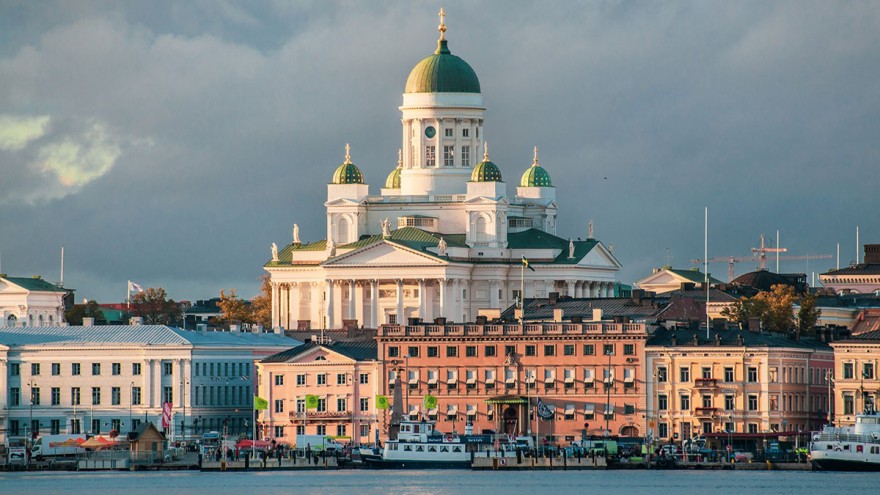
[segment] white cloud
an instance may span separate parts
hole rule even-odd
[[[49,118],[48,116],[26,117],[7,115],[0,115],[0,150],[13,151],[18,151],[24,148],[33,141],[42,137],[45,133]]]
[[[35,165],[44,173],[54,176],[56,185],[66,189],[75,190],[102,176],[110,170],[121,153],[119,145],[108,139],[105,127],[99,123],[94,123],[79,136],[68,136],[40,148],[38,152],[39,161]]]

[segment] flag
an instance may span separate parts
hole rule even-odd
[[[549,420],[553,418],[553,412],[550,408],[542,399],[538,398],[537,401],[537,416],[544,420]]]
[[[171,422],[172,402],[163,402],[162,419],[162,427],[167,428],[170,426]]]
[[[436,409],[438,404],[438,400],[437,397],[429,394],[424,397],[424,400],[425,408],[430,410],[431,409]]]
[[[128,281],[128,291],[131,292],[144,292],[144,290],[141,285],[131,281]]]
[[[387,396],[383,395],[376,395],[376,409],[386,410],[390,408],[390,404]]]
[[[255,410],[267,410],[268,408],[268,400],[262,398],[258,396],[254,395],[254,401],[253,405]]]
[[[316,395],[308,395],[308,393],[305,397],[306,405],[306,409],[316,409],[318,406],[319,401],[319,397]]]
[[[532,271],[536,271],[535,270],[530,264],[527,258],[524,257],[526,256],[522,256],[522,264],[523,264],[525,268],[527,268]]]

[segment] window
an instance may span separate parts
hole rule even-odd
[[[112,387],[111,390],[111,404],[114,405],[120,405],[121,403],[121,388],[119,387]]]
[[[690,397],[686,395],[681,395],[680,398],[680,409],[683,411],[689,411],[690,409]]]
[[[512,356],[516,354],[516,346],[514,345],[506,345],[505,348],[505,356]]]
[[[662,395],[658,395],[658,410],[660,411],[664,411],[668,410],[668,396],[664,394],[660,394]]]
[[[61,367],[60,363],[52,363],[51,366],[51,371],[53,376],[59,376],[61,372]]]
[[[60,420],[54,419],[52,419],[50,425],[50,434],[55,435],[59,434],[60,432]]]
[[[710,367],[702,367],[701,370],[701,378],[706,379],[711,379],[712,377],[712,368]]]
[[[446,356],[449,357],[457,357],[458,354],[457,351],[458,348],[455,346],[447,346],[446,349]]]
[[[662,366],[657,368],[656,378],[658,383],[666,383],[668,379],[667,370],[666,366]]]
[[[852,415],[854,412],[854,396],[850,394],[844,394],[843,399],[843,415]]]
[[[703,395],[702,398],[702,407],[705,408],[711,408],[713,407],[712,402],[712,396],[710,395]]]
[[[747,402],[748,402],[747,407],[748,411],[757,411],[758,409],[758,396],[753,394],[749,394],[751,395],[748,395]]]
[[[399,351],[399,347],[395,346],[389,346],[388,349],[388,356],[389,358],[393,358],[400,357]]]
[[[337,373],[337,385],[346,385],[347,383],[347,374],[345,373]]]
[[[40,405],[41,403],[40,399],[41,397],[41,392],[39,387],[32,387],[31,390],[31,404],[36,405]]]
[[[603,355],[614,355],[615,353],[614,344],[604,344],[603,347]]]
[[[133,387],[131,391],[132,392],[132,396],[131,401],[132,401],[132,405],[141,405],[142,401],[141,396],[141,387]]]
[[[344,398],[338,398],[337,401],[337,411],[340,412],[346,412],[347,410],[347,400]]]
[[[111,368],[112,375],[120,375],[121,373],[121,363],[112,363]]]
[[[318,374],[317,377],[317,385],[326,385],[327,383],[327,375],[325,374]]]
[[[173,374],[173,363],[169,362],[163,362],[163,374],[167,376],[169,376]],[[218,364],[218,374],[219,372],[219,362]],[[228,362],[227,364],[227,371],[228,369]]]
[[[369,398],[360,398],[360,411],[363,412],[368,412],[369,410]]]
[[[99,419],[93,419],[91,422],[91,433],[97,435],[101,433],[101,420]]]
[[[493,345],[486,345],[484,348],[484,353],[485,357],[492,357],[496,356],[496,347]]]
[[[326,425],[317,425],[316,428],[316,433],[319,435],[326,435]]]
[[[662,423],[658,423],[658,437],[661,438],[667,438],[669,437],[668,428],[668,424],[664,422],[660,422]]]
[[[635,348],[634,344],[624,344],[623,349],[623,354],[626,355],[634,355],[635,353]]]
[[[274,436],[277,438],[283,438],[284,436],[284,426],[274,426]]]
[[[169,386],[165,386],[167,387],[163,387],[163,402],[169,402],[173,403],[173,388]],[[218,391],[218,396],[219,394],[219,389]]]
[[[724,406],[725,410],[731,411],[735,408],[734,397],[733,395],[727,394],[729,395],[725,395],[725,399]]]
[[[8,431],[9,435],[14,436],[19,436],[20,434],[20,427],[19,420],[10,420],[9,423],[9,427]]]
[[[284,411],[284,400],[282,399],[278,399],[274,400],[274,412],[277,413],[283,413]]]
[[[631,415],[635,414],[635,406],[631,404],[625,404],[624,409],[624,414],[627,415]]]
[[[414,358],[419,357],[419,347],[417,346],[409,346],[408,349],[408,355],[410,358]]]
[[[444,159],[444,167],[454,167],[454,146],[448,145],[443,145]],[[452,129],[447,129],[447,131],[452,131]]]
[[[757,367],[748,367],[747,372],[747,381],[751,383],[754,383],[758,381],[757,374],[758,376],[758,371]]]
[[[296,385],[299,386],[305,386],[306,384],[306,374],[297,374],[296,379]]]
[[[54,387],[52,388],[51,389],[51,405],[55,406],[60,405],[60,388]]]
[[[141,363],[132,363],[132,375],[141,375]],[[78,365],[75,365],[77,368],[78,370]]]
[[[863,367],[862,374],[863,378],[868,379],[873,379],[874,377],[874,364],[872,363],[863,363]]]
[[[525,355],[528,356],[535,356],[537,355],[536,350],[536,346],[534,345],[526,345],[525,348]]]
[[[477,357],[477,348],[476,346],[472,346],[468,345],[470,346],[466,346],[466,357]]]
[[[369,384],[369,374],[367,373],[360,373],[359,376],[359,383],[362,384]]]
[[[685,383],[690,382],[690,369],[686,367],[681,367],[680,370],[680,382]]]
[[[724,382],[729,383],[733,382],[734,380],[734,368],[732,367],[725,367],[724,370]]]
[[[544,345],[544,355],[547,356],[555,356],[555,345]]]
[[[567,356],[574,356],[575,354],[575,346],[572,344],[567,344],[563,346],[564,355]]]
[[[92,390],[92,405],[100,405],[101,401],[101,391],[100,387],[93,387]]]
[[[93,376],[97,376],[101,374],[101,364],[99,363],[92,363],[92,374]]]
[[[461,161],[460,165],[463,167],[470,167],[470,145],[466,145],[461,147]],[[466,133],[467,129],[462,130]]]
[[[274,382],[276,386],[282,386],[284,383],[284,375],[275,375],[274,378]]]
[[[770,411],[778,411],[779,409],[779,396],[777,395],[772,395],[769,397],[770,401]]]
[[[20,406],[20,389],[17,387],[11,387],[9,390],[9,401],[11,406]]]
[[[778,371],[777,367],[770,367],[768,371],[770,384],[771,383],[778,383]],[[783,367],[783,373],[785,369]]]
[[[31,375],[34,376],[40,375],[40,369],[41,367],[40,363],[32,363],[31,366]]]
[[[427,357],[431,358],[435,358],[439,356],[439,348],[436,346],[430,346],[426,347]]]
[[[80,388],[78,387],[74,387],[72,388],[71,389],[71,405],[81,405],[81,395]]]
[[[305,426],[300,424],[296,426],[296,434],[299,435],[304,435],[305,433]]]
[[[748,433],[758,433],[758,424],[756,423],[750,423],[747,425],[748,431]]]
[[[586,356],[595,354],[595,346],[592,344],[584,344],[583,347],[583,354]]]
[[[318,401],[317,412],[327,412],[326,398],[319,398]]]
[[[431,145],[426,147],[426,167],[436,167],[436,146]]]

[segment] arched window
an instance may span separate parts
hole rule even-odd
[[[42,327],[43,325],[43,315],[39,315],[38,318],[38,326]]]
[[[349,223],[348,219],[344,217],[340,217],[338,222],[337,229],[337,243],[342,244],[351,242],[349,239]]]
[[[13,327],[15,326],[17,321],[17,317],[14,315],[10,314],[7,318],[7,326]]]
[[[477,218],[475,225],[475,241],[479,243],[483,243],[488,242],[488,227],[486,218],[482,216]]]
[[[28,326],[33,326],[34,321],[33,316],[34,315],[28,315],[27,322],[28,322]]]

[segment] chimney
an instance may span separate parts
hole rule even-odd
[[[880,264],[880,244],[864,244],[864,264]]]
[[[602,321],[603,317],[603,310],[599,308],[594,308],[593,310],[592,321]]]
[[[631,295],[632,301],[638,303],[640,303],[642,298],[644,295],[644,290],[642,289],[633,289]]]
[[[761,328],[760,319],[756,317],[750,317],[748,320],[748,331],[755,333],[761,333]]]
[[[263,333],[263,328],[262,324],[258,324],[257,323],[255,332],[259,334]]]
[[[549,304],[554,306],[558,303],[559,297],[559,293],[557,292],[550,292],[549,295],[548,300]]]
[[[694,290],[696,285],[692,282],[682,282],[681,285],[680,289],[683,291]]]
[[[95,318],[93,317],[83,317],[83,319],[82,326],[86,327],[95,326]]]
[[[134,326],[138,326],[143,325],[143,317],[135,316],[137,317],[131,317],[129,321],[129,325]]]
[[[283,328],[279,326],[274,329],[274,333],[277,335],[283,335],[284,333],[284,332]]]
[[[553,313],[554,322],[559,323],[563,321],[564,314],[564,310],[561,308],[554,308]]]

